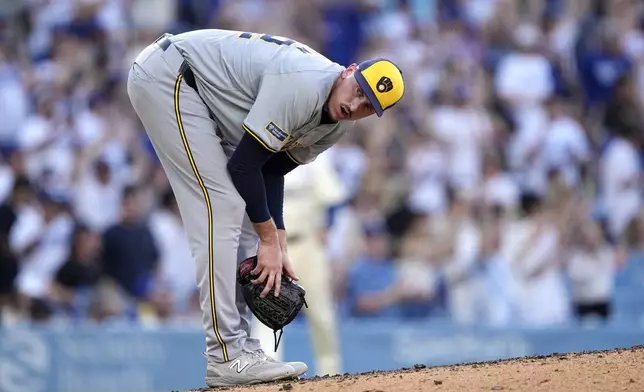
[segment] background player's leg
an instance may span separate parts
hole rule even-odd
[[[227,159],[215,133],[215,126],[195,91],[182,82],[177,89],[180,124],[177,120],[175,110],[175,90],[176,72],[166,58],[162,58],[163,51],[158,50],[149,56],[143,67],[135,66],[128,82],[128,91],[133,105],[148,133],[167,175],[177,200],[197,269],[197,277],[207,345],[207,355],[219,361],[228,361],[239,355],[246,338],[246,332],[240,328],[240,318],[235,302],[237,258],[237,249],[244,212],[244,203],[229,178],[226,168]]]
[[[300,279],[299,283],[305,288],[308,307],[303,309],[305,313],[309,332],[316,361],[315,369],[318,375],[335,374],[340,373],[340,354],[338,336],[332,291],[330,268],[326,257],[325,250],[315,235],[308,234],[303,236],[300,242],[293,242],[289,244],[289,254],[294,268]]]

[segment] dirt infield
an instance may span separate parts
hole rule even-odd
[[[417,365],[413,368],[390,372],[373,372],[364,374],[314,378],[297,381],[284,382],[244,388],[219,388],[212,391],[245,392],[276,392],[281,391],[304,392],[391,392],[444,391],[568,391],[579,392],[604,391],[633,391],[644,392],[644,345],[632,348],[607,351],[572,354],[560,354],[498,361],[429,368]]]

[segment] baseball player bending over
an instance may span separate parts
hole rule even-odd
[[[378,58],[344,68],[297,41],[270,35],[210,29],[194,31],[176,35],[165,34],[138,55],[130,70],[127,85],[128,95],[158,155],[176,197],[196,267],[206,341],[207,370],[205,382],[209,387],[242,385],[298,377],[307,371],[307,365],[300,362],[284,363],[270,358],[261,349],[259,341],[251,337],[252,313],[246,303],[236,279],[239,262],[257,254],[254,284],[263,285],[262,295],[279,296],[282,274],[297,280],[287,252],[283,212],[284,175],[300,165],[308,163],[335,143],[355,121],[374,114],[380,116],[402,98],[404,91],[403,77],[398,67],[387,59]]]

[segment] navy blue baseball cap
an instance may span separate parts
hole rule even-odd
[[[385,110],[395,105],[403,96],[405,90],[405,86],[402,72],[396,64],[385,58],[380,57],[372,59],[359,63],[354,76],[358,84],[365,94],[379,117],[381,117]]]

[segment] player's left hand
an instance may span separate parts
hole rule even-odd
[[[290,260],[287,249],[287,234],[285,230],[281,229],[277,231],[280,245],[282,252],[282,257],[283,273],[287,276],[293,280],[299,280],[295,273]]]

